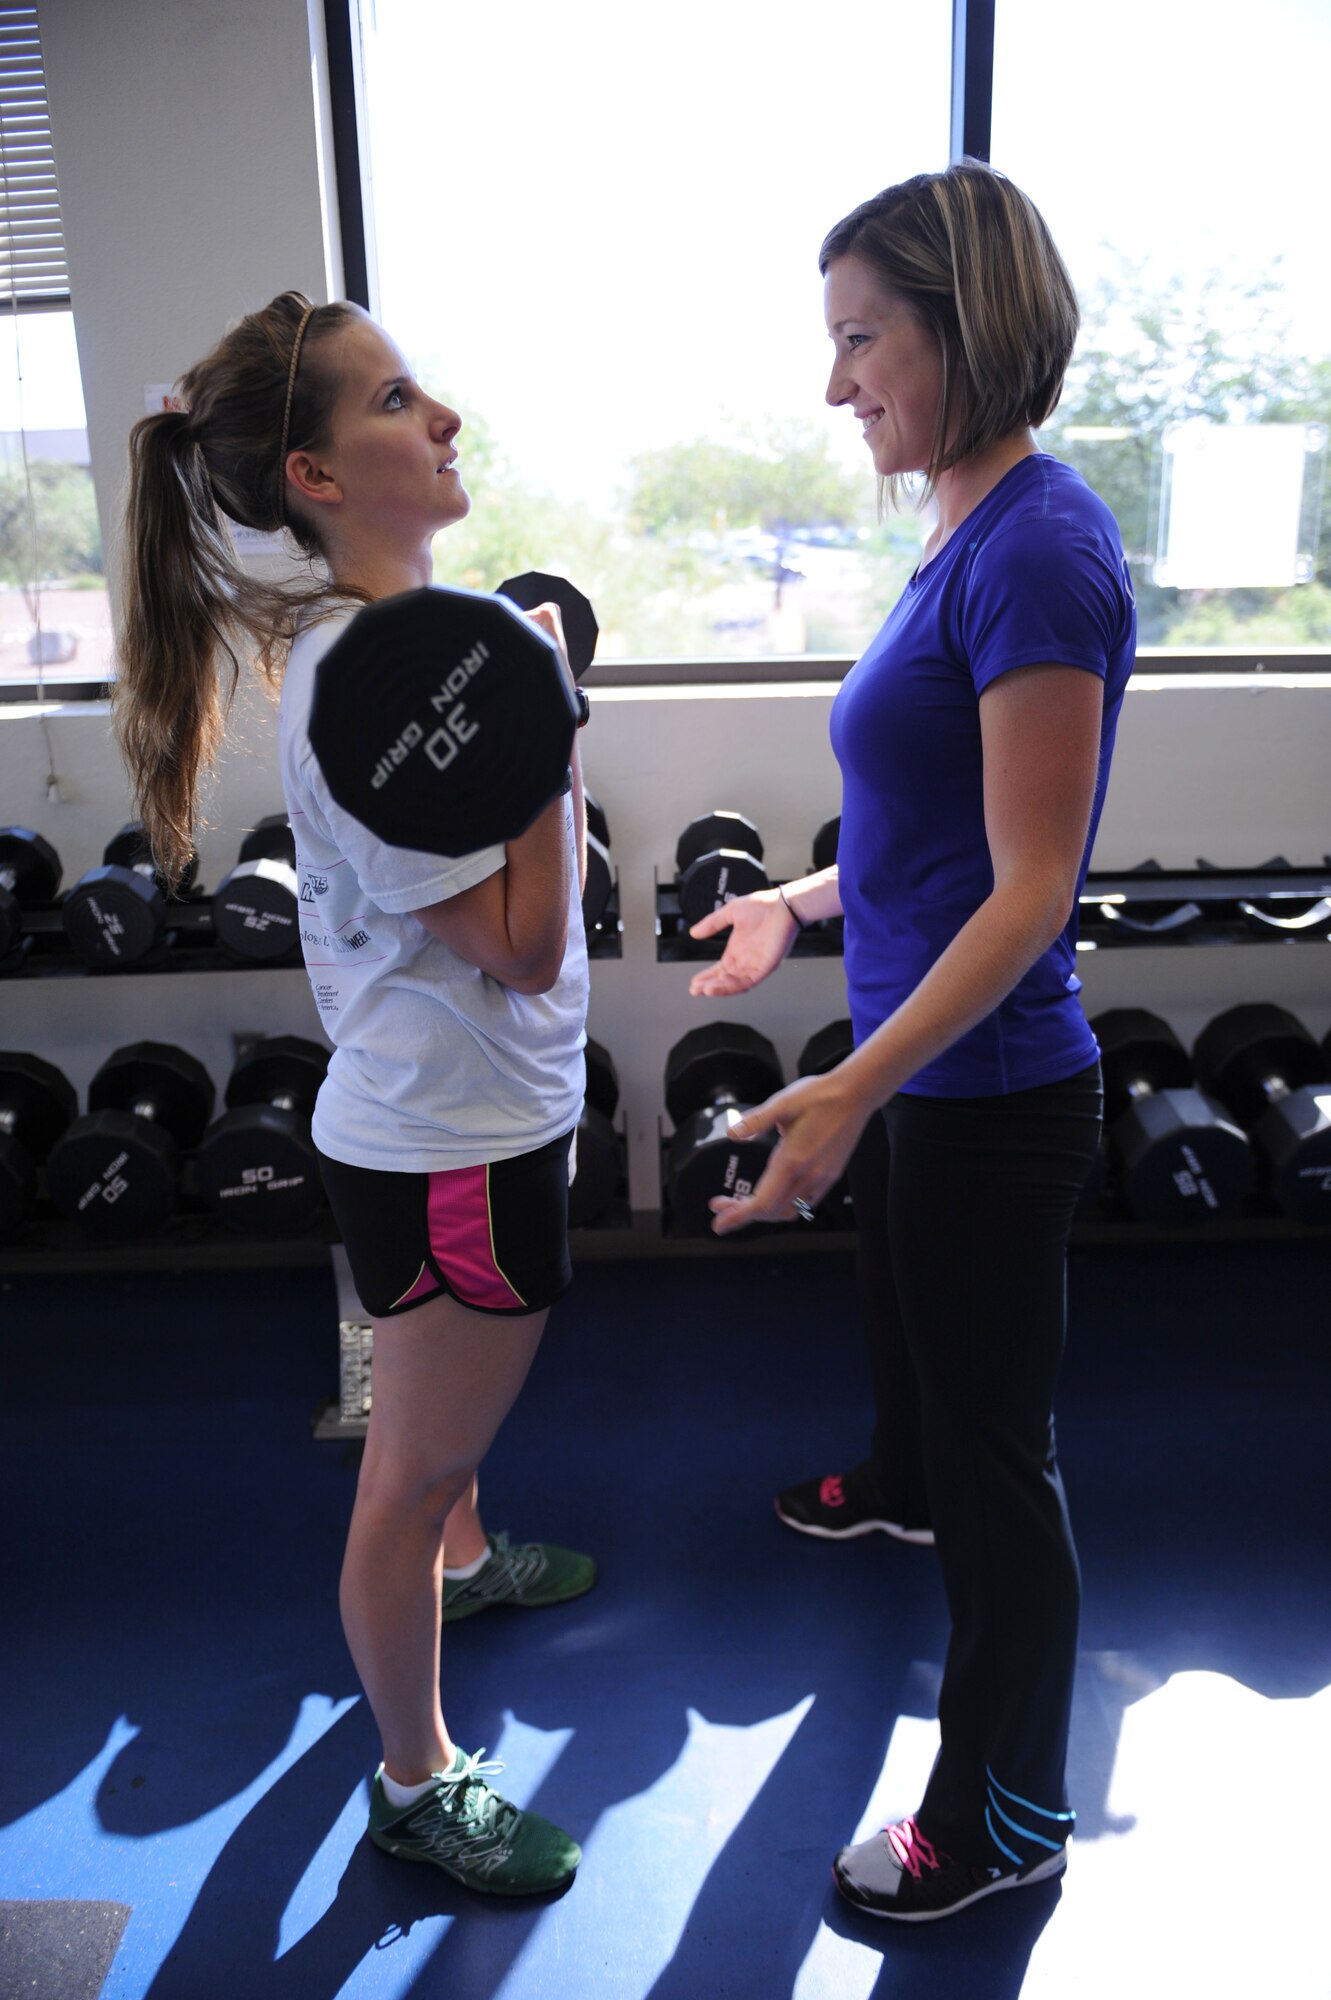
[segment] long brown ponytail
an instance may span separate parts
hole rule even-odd
[[[339,303],[315,309],[298,293],[288,291],[237,324],[208,356],[180,378],[185,410],[160,412],[138,421],[131,434],[129,483],[123,526],[115,729],[153,854],[168,876],[176,878],[194,847],[201,779],[216,754],[244,658],[251,659],[274,689],[300,619],[354,595],[311,571],[310,583],[273,584],[248,574],[238,562],[227,519],[264,532],[285,527],[311,558],[321,553],[312,525],[285,503],[284,429],[289,450],[316,450],[327,443],[337,385],[334,337],[352,321],[358,309]]]

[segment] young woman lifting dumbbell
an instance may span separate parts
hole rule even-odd
[[[373,1402],[342,1574],[343,1626],[382,1738],[383,1763],[371,1790],[370,1837],[390,1853],[433,1863],[474,1888],[513,1895],[557,1888],[573,1875],[581,1850],[560,1828],[503,1800],[487,1783],[498,1769],[453,1744],[440,1705],[440,1622],[495,1603],[550,1604],[590,1587],[595,1564],[571,1552],[486,1538],[476,1510],[476,1470],[528,1372],[551,1304],[570,1283],[566,1226],[569,1147],[582,1099],[587,970],[579,903],[584,816],[576,748],[567,793],[544,802],[521,836],[451,860],[432,851],[385,844],[334,802],[308,738],[317,666],[362,606],[430,584],[432,536],[469,511],[456,451],[459,417],[426,394],[387,335],[358,308],[283,294],[239,323],[181,382],[185,409],[146,417],[133,434],[116,726],[156,856],[177,871],[192,847],[200,781],[222,734],[226,701],[245,657],[281,692],[279,760],[302,880],[303,952],[333,1056],[312,1120],[328,1193],[374,1333]],[[329,573],[284,589],[246,574],[236,562],[222,515],[262,531],[284,527]],[[558,613],[546,606],[531,615],[557,645]],[[373,677],[366,675],[366,731],[372,733]]]
[[[751,1198],[714,1200],[718,1233],[802,1213],[836,1183],[870,1119],[885,1115],[890,1145],[885,1206],[855,1219],[876,1234],[878,1377],[905,1376],[918,1400],[918,1438],[906,1436],[875,1500],[887,1520],[936,1540],[953,1623],[939,1700],[941,1747],[918,1812],[836,1857],[837,1885],[857,1905],[890,1918],[939,1918],[992,1891],[1060,1873],[1070,1826],[1065,1769],[1080,1579],[1055,1452],[1051,1404],[1064,1338],[1065,1249],[1074,1208],[1096,1153],[1100,1122],[1098,1052],[1076,996],[1076,907],[1103,801],[1121,698],[1134,659],[1135,608],[1118,532],[1109,512],[1073,471],[1038,450],[1032,432],[1055,408],[1079,323],[1073,287],[1040,215],[1010,181],[970,161],[887,189],[837,224],[822,245],[826,316],[835,354],[826,400],[854,411],[882,481],[922,474],[937,513],[919,568],[836,698],[830,728],[844,783],[837,866],[729,904],[693,927],[695,937],[730,928],[724,956],[691,982],[698,995],[739,994],[775,970],[804,924],[842,911],[855,1052],[835,1070],[792,1084],[742,1120],[743,1135],[776,1129],[782,1139]],[[924,1493],[912,1495],[909,1458],[919,1449]]]

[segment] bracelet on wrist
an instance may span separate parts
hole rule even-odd
[[[798,932],[802,933],[808,928],[808,924],[799,917],[792,907],[788,900],[783,886],[778,885],[778,894],[781,902],[787,913],[795,924]]]

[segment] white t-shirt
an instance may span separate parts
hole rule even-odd
[[[400,1172],[424,1172],[490,1163],[534,1150],[575,1126],[582,1107],[588,971],[576,867],[572,870],[566,955],[555,987],[541,995],[518,994],[464,959],[409,914],[472,887],[505,865],[505,848],[494,845],[459,860],[386,845],[333,802],[310,744],[307,727],[317,664],[355,612],[349,611],[311,625],[295,639],[285,674],[280,710],[280,774],[295,840],[300,887],[302,949],[314,996],[334,1051],[313,1117],[313,1140],[326,1155],[350,1165]],[[574,838],[571,797],[564,805],[570,846]]]

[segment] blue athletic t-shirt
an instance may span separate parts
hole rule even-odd
[[[831,712],[831,742],[844,778],[838,866],[845,925],[845,964],[856,1043],[862,1042],[905,1000],[994,887],[984,820],[980,696],[999,675],[1022,666],[1051,663],[1093,672],[1104,681],[1104,710],[1094,807],[1076,886],[1081,893],[1104,800],[1121,701],[1135,655],[1135,603],[1118,530],[1111,513],[1074,470],[1047,455],[1033,454],[1010,469],[934,557],[913,577],[880,631],[844,681]],[[1094,1061],[1098,1050],[1081,1007],[1075,964],[1077,912],[1075,898],[1068,925],[997,1009],[907,1082],[909,1093],[944,1097],[987,1096],[1029,1088],[1074,1075]]]

